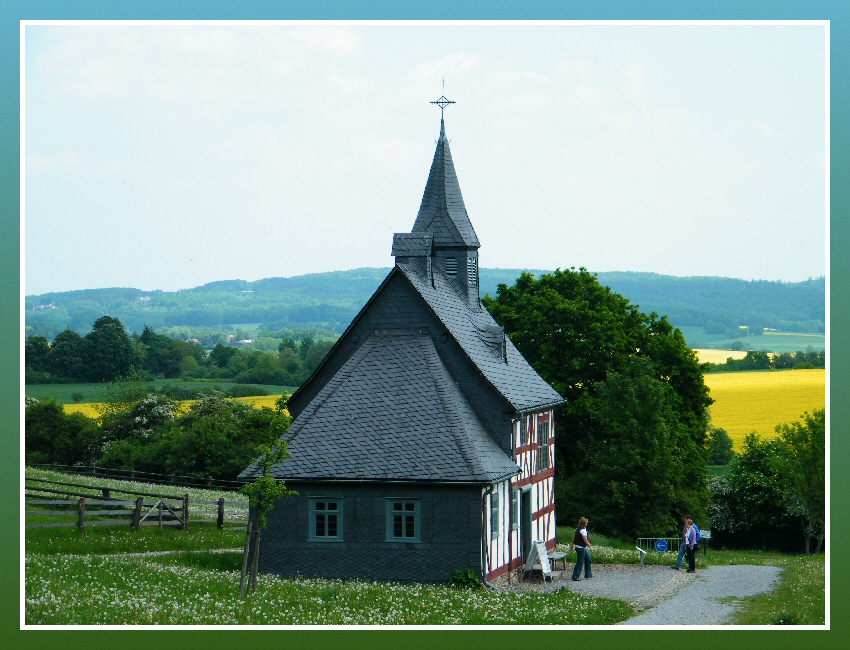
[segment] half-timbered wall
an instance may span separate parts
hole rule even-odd
[[[490,492],[498,495],[498,515],[495,522],[491,509],[493,502],[489,492],[485,491],[485,520],[488,524],[486,565],[488,579],[493,579],[523,565],[522,542],[523,526],[528,524],[528,517],[522,512],[523,492],[530,492],[527,501],[531,503],[531,541],[545,541],[548,550],[554,550],[556,543],[556,529],[554,506],[554,413],[551,409],[525,415],[515,422],[513,429],[513,440],[516,464],[523,470],[520,475],[492,487]],[[511,497],[515,487],[516,497]]]

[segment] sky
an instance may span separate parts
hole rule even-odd
[[[250,23],[33,23],[24,26],[22,271],[25,295],[113,286],[172,291],[227,279],[254,280],[364,267],[389,267],[393,232],[409,232],[417,214],[439,132],[440,108],[430,103],[443,95],[457,103],[445,108],[445,125],[466,208],[480,241],[481,267],[546,269],[584,267],[593,272],[638,271],[675,275],[794,281],[826,275],[828,240],[828,34],[824,24],[645,23],[342,23],[268,22]]]

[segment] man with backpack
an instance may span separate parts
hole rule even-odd
[[[671,569],[680,570],[682,561],[687,549],[687,545],[684,541],[684,529],[683,532],[683,540],[680,544],[678,553],[675,565],[671,567]],[[700,539],[700,532],[696,524],[691,520],[691,525],[695,532],[695,548],[697,547]],[[687,515],[684,519],[682,520],[687,520]]]

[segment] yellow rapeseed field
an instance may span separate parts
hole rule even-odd
[[[717,349],[693,349],[697,354],[699,363],[706,363],[725,364],[728,358],[739,359],[743,359],[746,355],[746,351],[719,350]]]
[[[232,398],[235,401],[243,402],[255,408],[261,408],[266,407],[274,409],[276,400],[280,398],[280,395],[268,395],[264,396],[259,396]],[[66,413],[80,412],[89,417],[96,419],[100,416],[98,409],[101,405],[97,403],[80,403],[78,404],[65,404],[64,409]],[[178,401],[178,408],[181,413],[186,412],[195,400]]]
[[[825,407],[825,370],[821,369],[769,371],[722,373],[705,373],[705,381],[715,402],[710,408],[712,426],[725,429],[732,439],[735,451],[740,451],[745,435],[754,431],[764,438],[776,437],[775,429],[777,425],[800,420],[801,414]]]

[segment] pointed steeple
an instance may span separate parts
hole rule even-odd
[[[431,233],[436,247],[451,247],[478,248],[480,244],[466,210],[452,159],[443,119],[441,118],[440,134],[419,211],[411,232]]]
[[[394,235],[392,252],[398,264],[416,263],[430,278],[435,269],[440,269],[448,276],[456,291],[462,295],[471,307],[479,308],[478,261],[479,241],[466,211],[452,159],[442,116],[440,134],[417,217],[410,233],[398,233]],[[453,102],[442,97],[434,103],[442,109]]]

